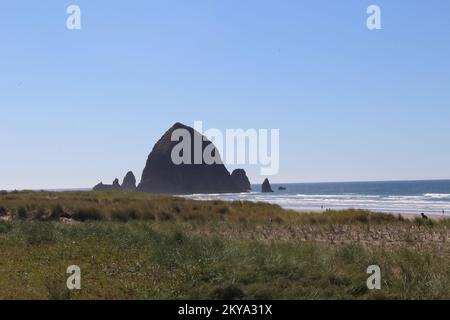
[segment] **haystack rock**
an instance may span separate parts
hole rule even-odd
[[[239,188],[241,192],[249,192],[251,189],[251,185],[249,180],[244,169],[237,169],[232,172],[231,176],[234,183],[237,188]]]
[[[212,142],[192,128],[177,122],[166,132],[156,144],[149,156],[143,172],[141,181],[138,187],[138,191],[160,194],[171,194],[173,195],[207,193],[205,194],[218,193],[237,193],[242,190],[234,184],[229,172],[220,160],[213,164],[206,164],[203,158],[196,164],[194,163],[195,145],[194,141],[204,141],[199,143],[199,146],[203,152],[206,148],[216,159],[221,158]],[[191,145],[190,163],[175,164],[172,160],[171,156],[173,148],[181,142],[183,138],[178,141],[172,141],[173,131],[183,129],[190,134],[190,147]],[[187,160],[189,155],[185,155]]]
[[[129,171],[124,178],[123,181],[121,188],[122,190],[127,192],[131,192],[136,190],[136,179],[133,173],[134,172]]]
[[[266,178],[263,183],[262,186],[262,192],[265,193],[270,193],[275,192],[272,189],[271,185],[268,179]]]

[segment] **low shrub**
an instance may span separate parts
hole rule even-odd
[[[158,214],[158,219],[161,221],[170,221],[174,219],[174,217],[171,213],[166,211],[163,211]]]
[[[207,220],[205,215],[199,213],[193,212],[186,212],[188,213],[183,213],[180,217],[182,220],[187,221],[203,221]]]
[[[94,221],[99,221],[106,220],[106,218],[104,214],[100,209],[94,208],[79,208],[73,213],[72,218],[79,221],[87,221],[91,220]]]
[[[48,294],[48,298],[49,300],[58,301],[63,301],[70,300],[72,296],[71,290],[67,289],[65,281],[62,280],[64,279],[51,279],[53,280],[48,280],[45,282],[45,286],[47,290]]]
[[[231,285],[223,287],[219,287],[213,290],[211,294],[211,298],[215,300],[242,300],[245,296],[245,294],[243,290],[239,287],[235,285]]]
[[[142,219],[148,221],[152,221],[156,220],[156,217],[154,213],[147,211],[143,213],[142,212],[142,216],[141,214]]]
[[[229,214],[232,210],[229,206],[222,206],[218,208],[218,213],[223,215],[225,214]]]
[[[51,243],[56,241],[56,230],[54,226],[50,223],[46,222],[28,222],[22,226],[25,239],[27,243],[33,245],[37,245],[45,243]]]
[[[21,220],[23,220],[27,219],[27,209],[24,207],[19,207],[17,210],[17,218]]]
[[[9,232],[12,228],[12,227],[11,223],[6,221],[0,220],[0,234]]]
[[[416,217],[414,220],[415,223],[421,226],[434,226],[434,221],[430,219],[425,219],[420,217]]]
[[[44,208],[43,208],[40,207],[35,210],[34,209],[33,215],[33,219],[39,220],[42,221],[48,220],[50,213]]]
[[[116,210],[111,212],[111,219],[115,221],[124,222],[126,222],[132,220],[136,220],[140,218],[141,218],[141,216],[136,209],[130,209],[128,210]]]
[[[52,220],[59,220],[64,213],[64,210],[62,206],[60,205],[56,205],[56,206],[52,208],[50,216],[51,221]]]

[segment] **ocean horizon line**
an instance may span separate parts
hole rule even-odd
[[[409,179],[391,180],[357,180],[335,181],[326,181],[310,182],[312,181],[304,182],[271,182],[272,185],[307,185],[330,184],[347,184],[370,183],[397,183],[430,182],[450,182],[450,178],[444,178],[442,179],[415,179],[407,180]],[[79,187],[57,188],[52,187],[50,188],[24,188],[6,189],[0,188],[0,189],[8,192],[21,191],[49,191],[47,192],[56,191],[87,191],[92,190],[92,187]],[[252,182],[251,185],[254,186],[259,186],[263,183],[256,183]]]

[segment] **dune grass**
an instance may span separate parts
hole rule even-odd
[[[115,223],[86,222],[81,224],[69,225],[53,222],[29,222],[19,221],[11,223],[0,234],[0,243],[2,250],[0,261],[0,298],[55,299],[450,299],[450,258],[404,249],[392,251],[367,248],[357,244],[334,247],[329,247],[313,242],[266,242],[247,240],[232,241],[219,237],[204,237],[191,235],[180,226],[167,221],[161,222],[141,222]],[[82,290],[71,292],[65,289],[66,269],[71,264],[80,265],[82,272]],[[369,291],[366,285],[366,268],[374,263],[382,268],[382,291]]]
[[[450,256],[433,252],[419,252],[409,246],[390,249],[366,246],[356,243],[332,246],[315,241],[279,240],[263,240],[249,235],[261,226],[330,225],[420,225],[415,221],[405,221],[399,217],[353,210],[320,214],[301,214],[263,203],[210,201],[200,202],[179,198],[155,196],[144,194],[74,192],[67,193],[25,192],[0,194],[0,299],[329,299],[450,299]],[[69,292],[65,286],[67,277],[66,270],[69,265],[79,265],[82,271],[82,290]],[[366,289],[367,269],[371,265],[380,265],[382,272],[382,290],[373,291]],[[434,222],[424,228],[447,228],[446,222]],[[218,230],[236,230],[234,238]]]
[[[112,221],[125,222],[135,220],[151,221],[155,220],[164,221],[170,220],[207,222],[220,221],[259,223],[265,223],[269,221],[277,223],[318,224],[343,223],[350,224],[354,223],[371,224],[396,223],[412,223],[399,216],[382,213],[375,213],[364,210],[327,211],[321,214],[313,213],[300,213],[290,210],[286,210],[276,205],[260,202],[239,201],[229,202],[216,200],[212,201],[196,201],[180,197],[158,196],[142,193],[103,192],[69,192],[59,193],[27,191],[23,192],[0,193],[0,217],[8,216],[16,220],[58,221],[61,217],[80,221]],[[443,224],[450,225],[450,220],[446,219],[439,221],[416,219],[413,223],[430,226]]]

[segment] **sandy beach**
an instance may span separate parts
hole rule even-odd
[[[417,214],[403,213],[384,213],[386,214],[390,214],[396,216],[400,216],[408,220],[414,220],[417,218],[421,218],[421,216]],[[450,216],[448,216],[428,215],[427,218],[434,221],[441,221],[446,219],[450,219]],[[327,210],[315,211],[300,210],[302,209],[298,210],[293,210],[300,213],[314,213],[321,214],[327,212]],[[335,211],[338,212],[340,211]]]

